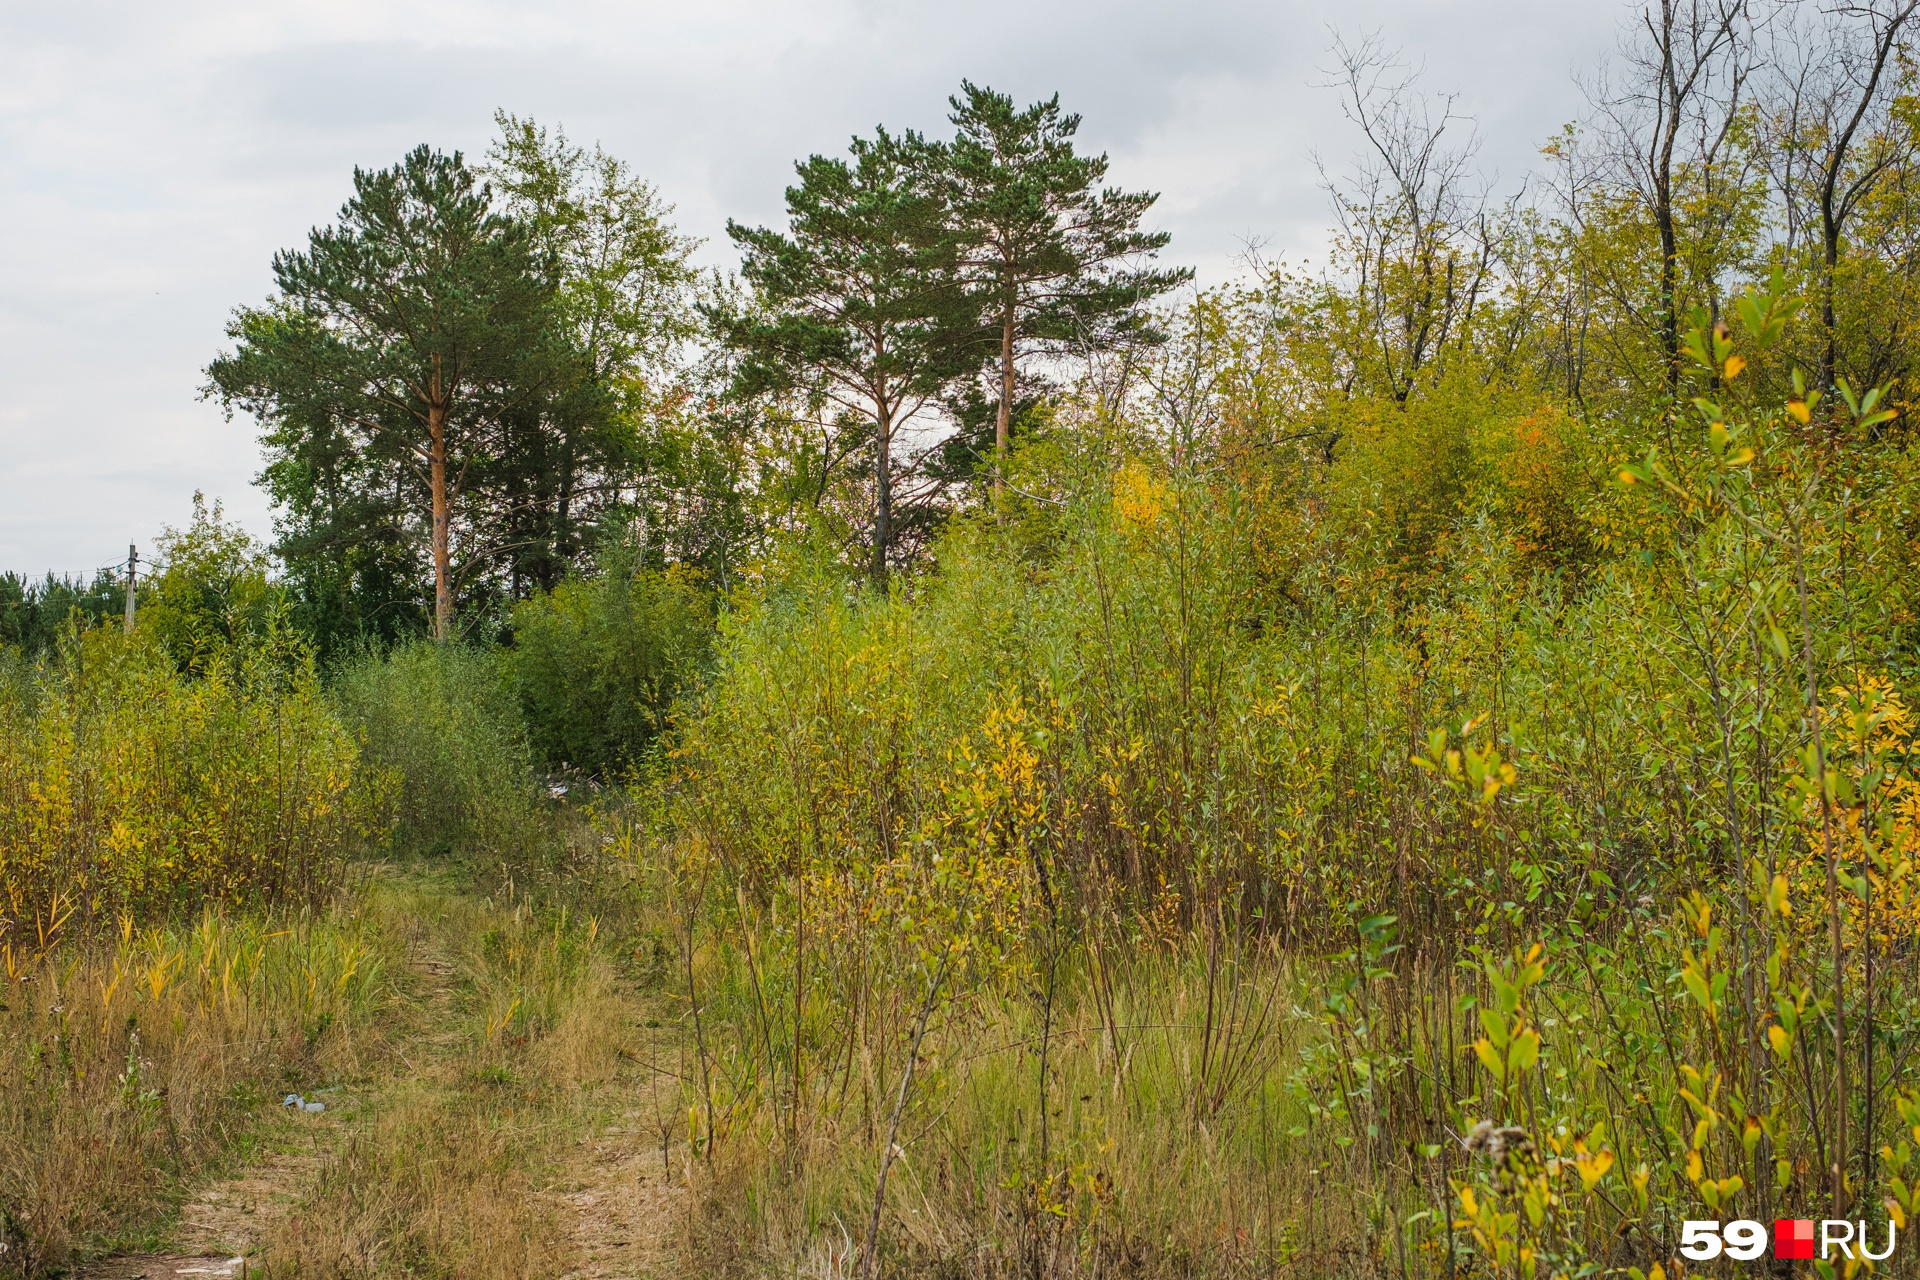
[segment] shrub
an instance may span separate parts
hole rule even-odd
[[[519,853],[544,839],[535,779],[518,711],[493,655],[456,645],[419,641],[384,655],[368,655],[344,670],[336,681],[335,700],[344,719],[358,736],[366,765],[392,781],[390,847],[404,853],[467,851],[491,857]]]
[[[1920,478],[1910,454],[1873,447],[1874,396],[1834,409],[1756,389],[1733,345],[1764,352],[1789,302],[1774,284],[1741,297],[1734,334],[1701,326],[1688,340],[1704,394],[1663,449],[1592,484],[1568,424],[1486,403],[1370,409],[1390,449],[1276,519],[1261,517],[1279,462],[1134,447],[1021,486],[1052,499],[1056,546],[1039,564],[1001,521],[957,528],[942,544],[938,573],[883,597],[818,564],[778,576],[724,620],[716,670],[661,788],[655,830],[701,1071],[686,1074],[691,1127],[712,1146],[714,1239],[779,1266],[844,1266],[854,1244],[822,1224],[866,1223],[868,1260],[904,1273],[1222,1275],[1282,1273],[1524,1276],[1674,1273],[1673,1241],[1685,1220],[1920,1212],[1908,1176],[1911,1051],[1920,1041],[1920,756],[1911,661],[1887,636],[1913,616],[1909,520]]]
[[[515,646],[506,659],[513,686],[526,717],[534,755],[552,765],[572,765],[603,777],[632,767],[662,730],[668,710],[705,657],[713,628],[710,600],[691,575],[676,569],[663,573],[614,562],[597,578],[571,578],[552,591],[523,602],[514,612]]]
[[[350,790],[358,755],[295,642],[278,628],[262,644],[225,648],[208,657],[202,679],[184,677],[150,637],[109,627],[70,631],[54,658],[32,665],[15,658],[11,675],[0,679],[0,948],[43,949],[51,935],[115,916],[153,917],[190,903],[314,902],[332,887],[360,828]]]

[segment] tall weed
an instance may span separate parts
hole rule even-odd
[[[302,913],[276,918],[211,908],[194,923],[137,929],[129,918],[115,936],[98,944],[66,948],[0,980],[0,1188],[0,1276],[39,1276],[66,1265],[79,1253],[106,1251],[152,1232],[189,1182],[219,1160],[288,1086],[299,1088],[363,1069],[392,995],[392,976],[405,959],[391,934],[355,912]]]

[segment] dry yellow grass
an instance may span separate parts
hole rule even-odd
[[[0,1129],[10,1137],[0,1152],[0,1274],[34,1274],[154,1231],[165,1219],[183,1186],[246,1140],[253,1113],[277,1099],[277,1090],[359,1072],[378,1045],[372,1019],[389,1001],[390,939],[364,919],[344,912],[267,921],[209,913],[190,929],[127,931],[106,945],[51,955],[0,989]]]
[[[645,998],[617,981],[594,922],[490,902],[444,877],[380,877],[351,908],[275,922],[211,914],[193,929],[139,933],[51,956],[26,980],[7,987],[0,1019],[0,1128],[22,1140],[0,1147],[0,1205],[7,1227],[0,1276],[38,1276],[94,1258],[166,1245],[196,1252],[248,1252],[255,1274],[356,1277],[402,1273],[494,1279],[595,1273],[596,1255],[639,1259],[668,1276],[678,1234],[670,1218],[687,1164],[677,1149],[663,1178],[657,1124],[628,1116],[653,1083]],[[343,1084],[321,1096],[333,1109],[297,1125],[282,1117],[281,1094]],[[654,1089],[672,1115],[671,1087]]]

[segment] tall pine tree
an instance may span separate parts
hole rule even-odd
[[[967,369],[973,316],[957,272],[956,244],[933,173],[929,147],[911,132],[897,138],[882,130],[872,139],[854,139],[849,160],[815,156],[795,166],[801,182],[787,190],[788,232],[729,224],[729,233],[744,251],[743,274],[755,289],[758,312],[722,317],[722,334],[742,354],[743,389],[796,391],[872,434],[874,489],[871,571],[876,583],[885,580],[893,528],[894,444],[899,431]]]
[[[1030,352],[1075,348],[1101,350],[1148,331],[1147,303],[1193,277],[1190,269],[1153,269],[1145,262],[1169,242],[1168,233],[1143,231],[1139,225],[1158,195],[1103,188],[1109,158],[1077,154],[1072,143],[1081,117],[1061,113],[1058,96],[1017,111],[1011,97],[963,80],[961,94],[950,99],[957,135],[942,155],[942,186],[964,248],[964,264],[997,349],[993,361],[998,380],[995,432],[996,494],[1004,472],[1019,365]]]
[[[507,471],[505,440],[515,425],[582,377],[581,361],[559,331],[555,313],[556,271],[539,253],[525,224],[492,211],[490,194],[461,159],[421,146],[389,170],[354,172],[354,192],[334,226],[313,230],[306,250],[281,252],[272,263],[278,292],[264,307],[241,309],[228,328],[237,348],[209,365],[209,393],[254,415],[266,427],[267,487],[288,512],[283,525],[315,555],[374,543],[401,551],[424,540],[431,560],[434,635],[445,640],[452,626],[458,581],[503,549],[476,537],[457,549],[453,531],[474,485]]]

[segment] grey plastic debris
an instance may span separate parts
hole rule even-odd
[[[289,1093],[283,1101],[283,1106],[297,1108],[303,1106],[304,1100],[298,1093]]]
[[[306,1102],[303,1106],[303,1110],[309,1113],[317,1113],[324,1112],[326,1108],[326,1104],[319,1102]]]

